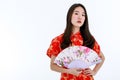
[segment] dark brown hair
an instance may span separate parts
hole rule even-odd
[[[87,12],[85,8],[82,4],[73,4],[69,9],[67,14],[66,25],[66,29],[65,30],[62,39],[63,37],[63,40],[61,44],[61,48],[64,49],[70,45],[71,43],[70,37],[72,32],[72,28],[73,26],[71,22],[71,18],[74,10],[75,10],[76,7],[82,7],[84,9],[85,13],[85,20],[84,24],[80,27],[80,32],[83,38],[83,46],[86,46],[90,48],[93,48],[95,41],[95,40],[91,34],[89,30],[89,26],[88,21]]]

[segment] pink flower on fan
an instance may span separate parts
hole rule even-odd
[[[64,63],[68,63],[70,61],[65,57],[63,57],[63,61]]]
[[[88,54],[90,51],[90,49],[86,47],[86,49],[84,49],[85,54]]]
[[[72,52],[78,57],[79,57],[79,53],[78,52],[80,51],[74,51],[76,52]]]
[[[81,45],[79,48],[80,51],[83,51],[84,49]]]

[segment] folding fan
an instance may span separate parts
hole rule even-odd
[[[92,65],[100,63],[102,61],[100,57],[99,57],[95,51],[87,47],[83,46],[71,46],[67,48],[66,48],[60,52],[56,58],[55,59],[54,63],[58,64],[56,65],[62,66],[68,68],[87,68],[91,66]]]

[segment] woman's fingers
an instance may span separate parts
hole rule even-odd
[[[87,68],[83,70],[83,74],[88,75],[93,75],[93,71],[89,68]]]
[[[82,72],[82,69],[78,68],[71,68],[73,69],[69,69],[69,73],[77,76]]]

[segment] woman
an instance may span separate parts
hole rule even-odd
[[[95,39],[91,34],[89,30],[87,14],[85,7],[81,4],[73,4],[69,9],[67,15],[67,21],[66,28],[64,32],[64,33],[61,34],[53,39],[50,45],[50,46],[47,51],[47,55],[51,58],[51,60],[50,64],[51,70],[58,72],[62,73],[61,74],[61,76],[60,80],[94,80],[93,77],[96,74],[103,64],[105,58],[102,52],[101,53],[100,47],[99,45]],[[88,68],[84,69],[85,70],[78,68],[74,68],[70,69],[63,67],[65,66],[61,67],[59,66],[54,63],[54,61],[57,55],[64,49],[70,46],[84,46],[88,47],[92,49],[101,57],[102,61],[101,63],[94,65],[96,66],[92,69]]]

